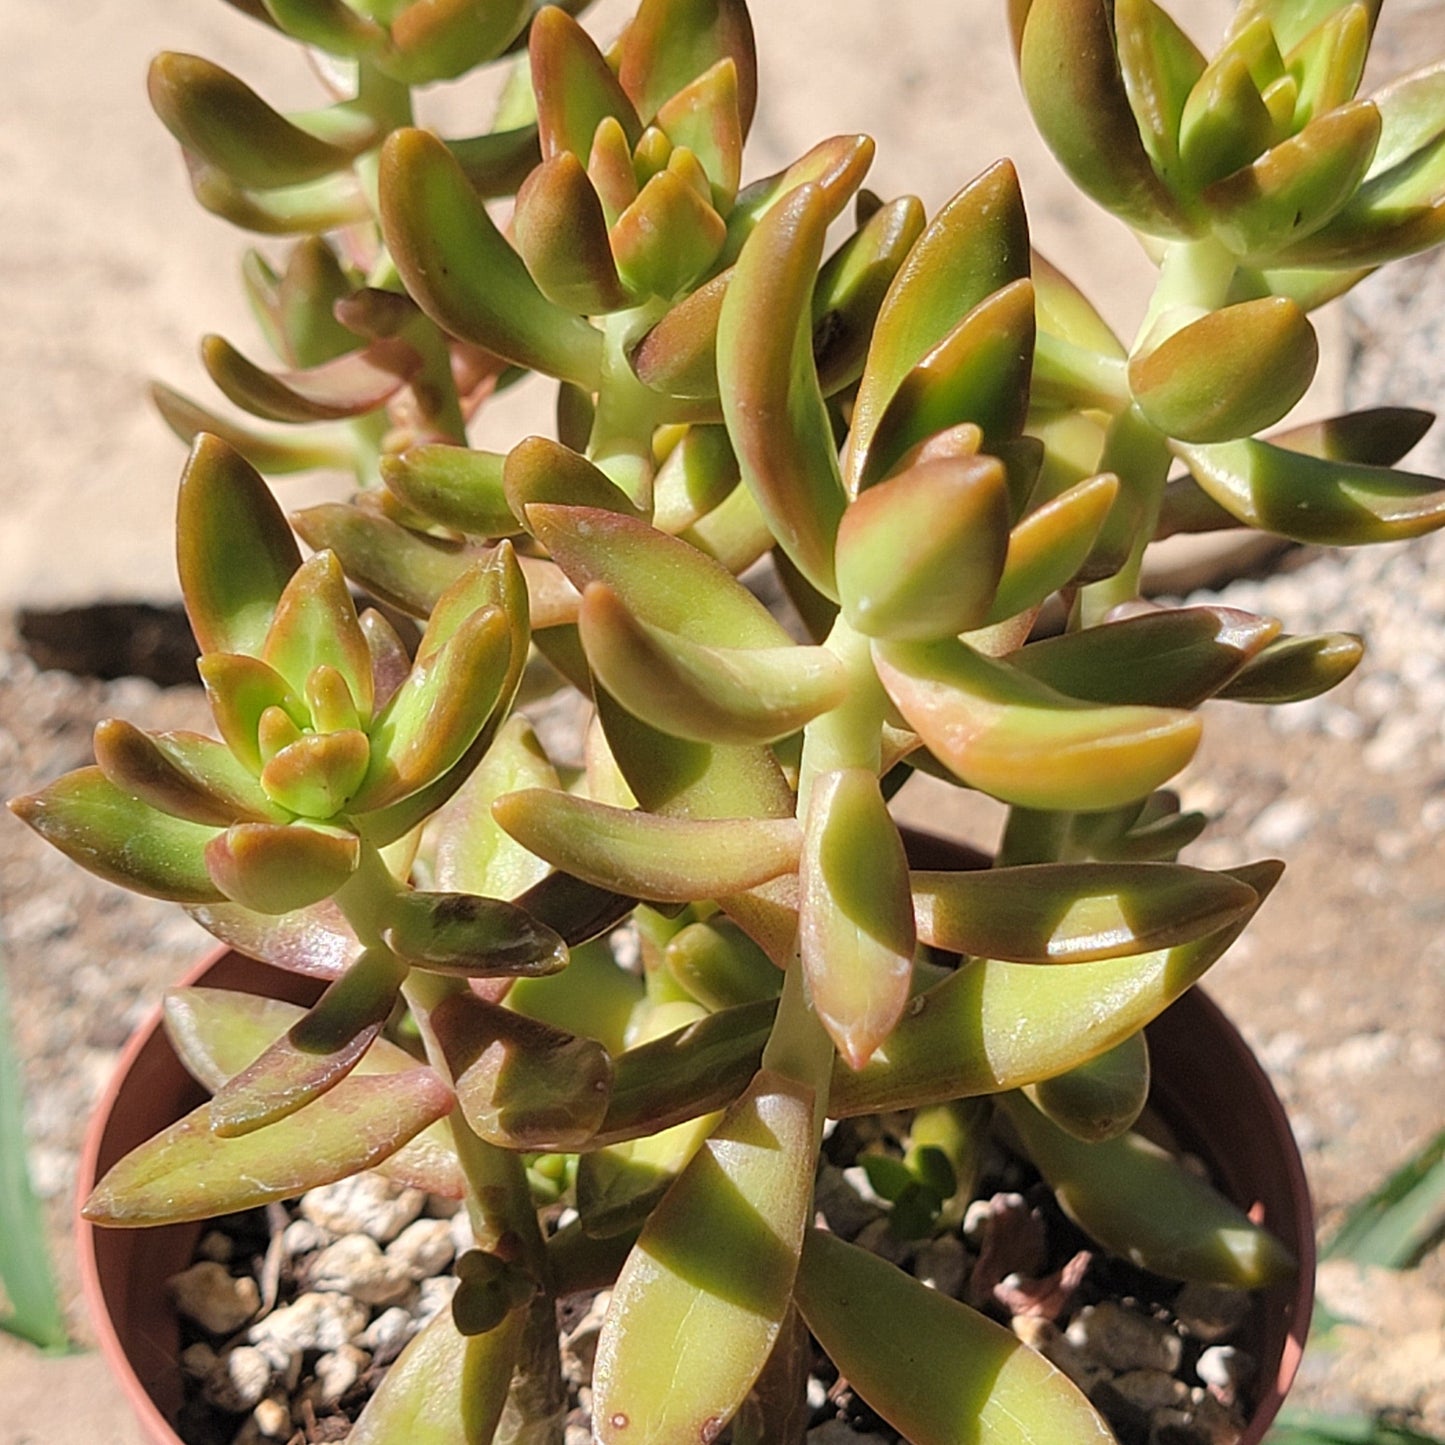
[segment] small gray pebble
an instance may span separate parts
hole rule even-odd
[[[292,1259],[324,1248],[336,1240],[333,1233],[308,1219],[300,1218],[288,1224],[282,1235],[282,1247],[285,1254]]]
[[[955,1298],[960,1297],[969,1272],[969,1258],[964,1246],[957,1236],[949,1234],[927,1241],[919,1251],[913,1265],[913,1273],[922,1283],[944,1295]]]
[[[234,1254],[234,1243],[229,1236],[218,1230],[210,1230],[203,1235],[196,1248],[196,1257],[200,1260],[229,1264]]]
[[[418,1325],[423,1325],[449,1305],[459,1282],[454,1275],[435,1277],[422,1281],[411,1309],[412,1316]]]

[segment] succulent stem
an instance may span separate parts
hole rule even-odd
[[[659,298],[642,306],[605,317],[602,328],[604,340],[601,381],[587,455],[642,511],[650,513],[654,461],[650,444],[659,400],[636,378],[628,354],[635,340],[659,320],[667,307]]]

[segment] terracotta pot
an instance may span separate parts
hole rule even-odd
[[[1261,1363],[1264,1394],[1240,1445],[1259,1445],[1293,1381],[1310,1321],[1315,1267],[1313,1216],[1303,1167],[1283,1108],[1259,1063],[1224,1014],[1196,986],[1148,1028],[1154,1068],[1151,1102],[1185,1148],[1205,1159],[1223,1190],[1276,1233],[1301,1262],[1298,1281],[1269,1291],[1253,1337],[1241,1342]],[[85,1296],[105,1355],[152,1445],[182,1445],[172,1425],[181,1402],[177,1323],[163,1282],[190,1263],[201,1224],[134,1230],[98,1229],[79,1219],[78,1240]],[[166,1040],[159,1011],[131,1039],[91,1122],[81,1163],[80,1198],[126,1152],[205,1100],[205,1093],[184,1070]],[[223,949],[205,959],[181,981],[310,1003],[319,995],[321,984]]]

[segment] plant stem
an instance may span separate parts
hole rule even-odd
[[[659,319],[664,309],[662,301],[652,301],[632,310],[615,313],[604,318],[602,327],[604,342],[600,384],[587,455],[642,511],[650,512],[655,465],[650,443],[660,399],[642,385],[633,370],[627,354],[636,339]]]

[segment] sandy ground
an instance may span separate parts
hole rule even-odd
[[[55,7],[0,0],[0,85],[9,102],[0,130],[1,424],[7,441],[0,476],[0,791],[8,794],[85,761],[93,721],[116,712],[161,727],[194,714],[195,693],[40,675],[12,649],[8,613],[109,599],[168,601],[174,594],[169,520],[181,449],[145,408],[142,389],[152,375],[209,396],[194,353],[199,333],[217,330],[258,355],[257,337],[234,283],[243,238],[193,206],[173,143],[145,108],[144,63],[159,48],[192,50],[224,62],[281,106],[310,104],[316,92],[293,54],[218,0],[101,0]],[[1200,861],[1214,866],[1283,850],[1292,869],[1245,941],[1216,969],[1212,987],[1259,1048],[1296,1119],[1324,1226],[1439,1127],[1445,1046],[1445,830],[1439,774],[1362,768],[1358,740],[1276,733],[1256,714],[1236,710],[1213,718],[1206,747],[1186,778],[1186,797],[1218,818]],[[748,172],[762,175],[828,132],[867,130],[880,140],[872,182],[885,195],[914,190],[932,207],[1002,153],[1018,161],[1039,247],[1097,292],[1109,317],[1126,332],[1138,317],[1148,267],[1112,222],[1074,195],[1029,130],[1003,41],[1002,5],[971,0],[801,0],[756,5],[765,92]],[[166,907],[125,899],[51,857],[6,816],[0,819],[0,937],[6,941],[21,1054],[29,1080],[37,1175],[50,1200],[54,1245],[73,1305],[74,1277],[65,1224],[81,1116],[128,1030],[201,945],[200,936]],[[46,1362],[0,1338],[0,1445],[136,1445],[138,1438],[94,1354]],[[1341,1356],[1311,1360],[1301,1398],[1309,1403],[1405,1403],[1410,1389],[1445,1430],[1445,1401],[1390,1371],[1418,1354],[1441,1381],[1445,1270],[1437,1253],[1417,1279],[1424,1289],[1385,1297],[1387,1323]],[[1445,49],[1445,9],[1435,0],[1387,6],[1385,44],[1398,63]],[[485,100],[458,87],[435,102],[455,130],[484,126]],[[1445,373],[1436,354],[1433,373],[1380,383],[1401,399],[1429,406]],[[1377,369],[1397,371],[1389,352],[1427,322],[1404,309],[1374,346]],[[1348,349],[1335,346],[1315,409],[1340,394]],[[1206,37],[1228,6],[1191,0],[1189,21]],[[910,800],[933,827],[943,821],[936,801]],[[1308,811],[1281,814],[1275,804],[1298,795]]]

